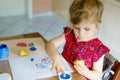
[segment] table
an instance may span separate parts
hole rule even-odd
[[[41,38],[45,41],[43,42],[46,42],[45,38],[37,32],[33,32],[35,33],[31,33],[19,35],[10,37],[2,38],[0,38],[0,41],[10,40],[15,39],[19,39],[28,38],[32,38],[43,37]],[[9,73],[11,75],[12,79],[13,80],[13,78],[12,73],[10,68],[9,61],[7,60],[4,60],[0,61],[0,73]]]
[[[46,44],[47,40],[41,35],[37,32],[33,32],[35,33],[31,33],[19,35],[5,38],[0,38],[0,41],[8,40],[17,39],[32,38],[34,38],[41,37]],[[7,73],[11,74],[12,80],[13,80],[13,78],[12,74],[8,60],[1,60],[0,63],[0,73]],[[72,74],[72,80],[85,80],[85,78],[76,72],[74,68],[70,65],[74,71]],[[39,80],[58,80],[58,76],[53,76],[55,77],[51,77],[42,79],[36,79]]]

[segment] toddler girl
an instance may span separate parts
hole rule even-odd
[[[51,58],[53,62],[52,66],[52,70],[55,69],[57,73],[62,72],[63,74],[65,73],[64,69],[64,65],[62,61],[56,48],[62,44],[64,44],[64,46],[62,54],[65,59],[70,63],[72,64],[79,74],[80,74],[87,78],[85,79],[95,80],[99,79],[100,76],[102,72],[103,66],[103,62],[105,54],[109,52],[109,48],[104,45],[95,35],[96,32],[101,22],[101,20],[103,9],[103,5],[101,1],[99,0],[74,0],[72,4],[69,9],[70,16],[70,20],[72,25],[71,27],[65,27],[64,29],[64,33],[63,33],[59,36],[47,42],[45,47],[46,49],[46,51]],[[77,61],[80,60],[84,61],[84,65],[78,64],[74,64],[75,61]]]

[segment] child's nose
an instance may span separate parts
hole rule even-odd
[[[81,37],[84,33],[84,30],[80,29],[79,30],[79,34]]]

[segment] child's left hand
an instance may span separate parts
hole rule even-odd
[[[84,75],[90,70],[84,65],[77,64],[73,66],[75,67],[75,68],[79,74]]]

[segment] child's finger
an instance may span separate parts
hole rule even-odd
[[[81,72],[81,67],[78,65],[74,65],[74,66],[76,70],[80,70]]]
[[[52,65],[51,70],[52,71],[56,68],[54,67],[56,66]]]
[[[61,71],[64,76],[66,75],[64,68],[61,68]]]
[[[59,68],[59,67],[56,67],[56,71],[58,75],[60,71]]]
[[[77,65],[74,65],[75,69],[81,74],[82,74],[81,68]]]

